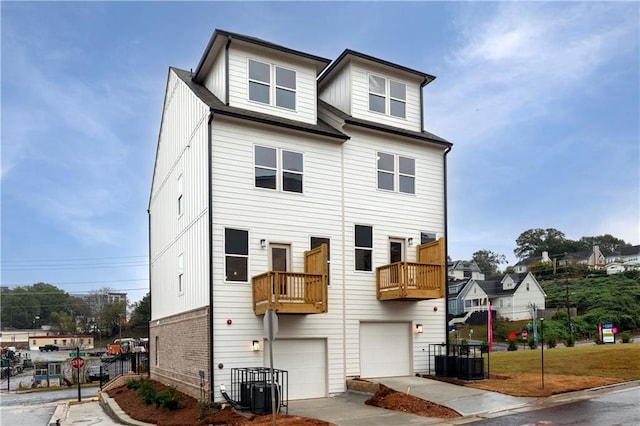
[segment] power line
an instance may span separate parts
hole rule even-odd
[[[80,264],[60,265],[47,265],[41,264],[13,266],[3,266],[3,271],[37,271],[48,270],[52,271],[65,270],[88,269],[103,269],[118,268],[135,267],[148,266],[148,262],[130,262],[126,263],[87,264],[85,265]]]
[[[42,282],[43,284],[56,285],[61,285],[84,284],[92,284],[115,283],[120,282],[143,281],[148,281],[148,278],[139,278],[135,279],[112,280],[92,281],[86,281],[64,282]],[[25,287],[32,286],[40,283],[26,283],[24,284],[3,284],[4,286],[13,287]]]
[[[58,262],[81,261],[98,260],[121,259],[146,258],[149,256],[144,255],[139,255],[137,256],[129,256],[107,257],[85,258],[59,259],[37,259],[33,260],[23,259],[15,259],[11,260],[3,259],[1,263],[3,264],[8,263],[20,263],[43,262]]]

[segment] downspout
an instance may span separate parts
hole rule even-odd
[[[147,209],[148,217],[148,254],[149,294],[149,305],[150,317],[147,323],[147,328],[148,346],[147,351],[149,355],[151,352],[151,347],[152,343],[150,338],[151,334],[152,303],[151,280],[151,216],[150,209]],[[150,379],[151,360],[149,358],[148,362],[147,375]],[[157,348],[155,348],[155,353],[157,353]]]
[[[212,133],[211,129],[214,116],[213,111],[210,110],[207,127],[207,166],[208,164],[207,175],[208,179],[206,185],[208,193],[208,219],[207,223],[208,229],[208,249],[209,271],[209,339],[210,343],[209,348],[210,393],[210,402],[214,402],[215,398],[214,381],[214,321],[213,303],[214,301],[213,280],[213,238],[212,215],[212,205],[213,201],[212,186]]]
[[[448,279],[448,245],[449,241],[448,228],[448,209],[447,186],[447,154],[451,151],[452,147],[450,146],[445,149],[443,157],[444,188],[444,220],[445,242],[445,260],[444,258],[445,266],[445,283],[444,281],[445,289],[445,322],[446,350],[448,356],[449,340],[448,320],[447,320],[449,313],[448,296],[449,298]]]

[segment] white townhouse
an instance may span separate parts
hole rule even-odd
[[[428,369],[428,345],[446,342],[446,157],[452,143],[423,130],[423,87],[435,79],[431,75],[346,49],[334,62],[252,37],[216,29],[195,71],[169,68],[149,204],[151,307],[150,338],[150,377],[177,386],[181,391],[200,398],[201,385],[212,400],[221,401],[220,385],[229,386],[232,369],[269,365],[269,341],[265,339],[264,316],[268,309],[278,314],[278,330],[273,346],[274,367],[288,371],[288,398],[299,399],[330,396],[346,391],[346,378],[409,375]]]

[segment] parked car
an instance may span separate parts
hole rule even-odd
[[[59,347],[57,345],[49,344],[45,344],[44,346],[40,346],[39,349],[39,351],[43,352],[52,351],[59,351]]]
[[[109,373],[107,369],[102,368],[98,365],[99,366],[94,366],[88,367],[85,371],[85,377],[86,381],[90,383],[94,381],[101,381],[105,382],[109,380]]]

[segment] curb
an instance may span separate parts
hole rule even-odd
[[[58,403],[54,412],[48,423],[49,426],[60,426],[61,422],[65,420],[68,414],[69,406],[68,400],[67,402]]]
[[[119,406],[114,399],[110,397],[104,392],[100,392],[99,401],[101,407],[113,420],[122,424],[134,426],[154,426],[154,425],[136,420],[132,418],[123,411]]]

